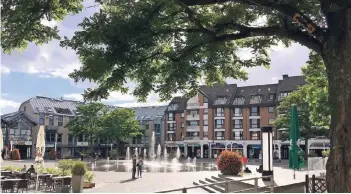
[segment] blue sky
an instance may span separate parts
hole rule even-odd
[[[9,55],[1,54],[1,97],[0,104],[1,114],[12,112],[18,110],[20,103],[36,95],[52,97],[63,97],[67,99],[79,100],[83,99],[81,95],[86,88],[95,86],[95,84],[87,82],[75,84],[67,75],[81,65],[74,51],[59,47],[59,41],[55,40],[44,45],[38,46],[31,44],[25,50],[20,53],[15,51]],[[283,74],[294,75],[300,75],[301,71],[301,66],[305,64],[308,58],[309,50],[297,44],[294,44],[288,48],[281,46],[272,47],[271,53],[271,66],[269,70],[262,67],[257,67],[246,70],[249,72],[249,79],[245,82],[228,79],[228,83],[237,83],[240,85],[246,85],[276,83],[281,78]],[[79,14],[66,17],[62,22],[53,22],[43,21],[44,24],[51,26],[58,26],[60,30],[60,35],[71,37],[75,31],[80,29],[77,26],[83,18],[91,16],[98,9],[93,7],[86,9]],[[131,106],[160,105],[166,102],[158,102],[158,94],[150,94],[147,103],[138,103],[134,97],[130,95],[123,95],[118,92],[112,92],[109,98],[103,102],[107,104],[130,107]],[[84,3],[86,7],[94,5],[94,0],[89,0]],[[243,55],[247,55],[244,51]]]

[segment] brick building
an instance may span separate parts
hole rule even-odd
[[[259,158],[261,147],[261,141],[260,126],[269,126],[276,117],[276,107],[283,98],[300,86],[304,84],[304,77],[300,76],[289,77],[288,75],[283,75],[283,78],[276,84],[260,85],[239,87],[235,84],[224,84],[226,85],[215,84],[211,87],[207,86],[201,86],[196,96],[189,99],[179,97],[175,97],[169,104],[165,112],[165,144],[170,149],[179,147],[181,151],[185,156],[206,158],[218,156],[220,152],[227,149],[231,150],[235,150],[242,153],[249,158]],[[275,149],[280,158],[288,158],[288,145],[279,140],[279,132],[275,129],[273,134]]]

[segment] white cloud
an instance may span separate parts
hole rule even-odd
[[[74,93],[72,94],[65,94],[62,96],[66,99],[68,99],[78,101],[83,101],[83,97],[82,94]]]
[[[1,112],[0,114],[4,114],[12,112],[17,111],[21,103],[16,102],[11,100],[7,100],[2,98],[0,100],[0,108]]]
[[[10,69],[3,65],[0,66],[1,74],[9,74],[10,73]]]

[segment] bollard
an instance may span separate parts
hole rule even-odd
[[[270,176],[271,186],[271,193],[274,193],[274,176],[272,175]]]
[[[187,193],[187,189],[185,187],[182,189],[182,193]]]
[[[225,193],[229,193],[229,182],[227,180],[225,183]]]
[[[256,178],[254,179],[255,189],[255,193],[258,193],[258,179]]]

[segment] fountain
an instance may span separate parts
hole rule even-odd
[[[158,144],[157,149],[157,160],[160,161],[161,159],[161,146],[162,145]]]
[[[155,159],[155,134],[156,133],[152,132],[151,140],[149,146],[149,160],[152,161]]]
[[[143,152],[144,161],[146,159],[147,155],[147,150],[148,149],[144,148],[144,154]]]
[[[135,157],[138,158],[138,148],[135,148]]]
[[[176,157],[178,161],[179,161],[181,154],[179,147],[178,146],[176,153]]]
[[[167,160],[167,150],[166,146],[165,146],[163,154],[165,156],[163,156],[165,163]]]
[[[131,159],[130,156],[130,149],[131,148],[127,147],[126,156],[126,160],[130,160]]]

